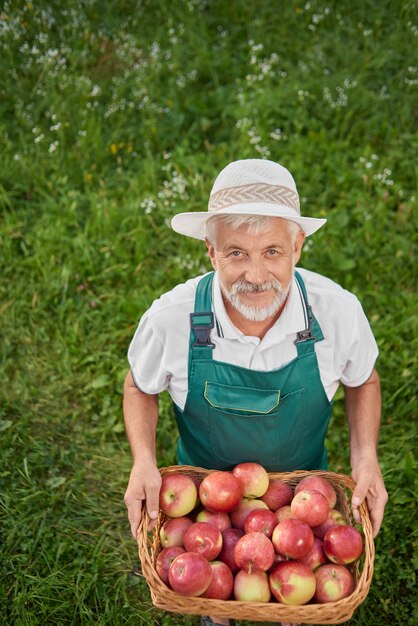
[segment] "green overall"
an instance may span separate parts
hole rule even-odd
[[[214,360],[212,355],[213,345],[210,340],[210,332],[213,327],[212,294],[213,273],[206,275],[198,284],[195,301],[195,309],[191,316],[191,327],[189,353],[188,392],[184,411],[174,404],[174,409],[179,431],[178,462],[182,464],[226,470],[241,462],[251,461],[260,463],[269,471],[292,471],[296,469],[327,469],[327,455],[324,442],[332,408],[321,382],[314,343],[323,339],[322,332],[308,304],[306,290],[300,274],[295,272],[308,327],[296,334],[297,357],[281,368],[267,371],[254,370]]]

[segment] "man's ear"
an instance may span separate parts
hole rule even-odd
[[[207,238],[205,238],[205,242],[208,252],[209,257],[211,261],[213,269],[216,270],[216,265],[215,248]]]
[[[295,240],[294,247],[294,263],[295,265],[299,262],[305,238],[305,233],[301,230],[300,230]]]

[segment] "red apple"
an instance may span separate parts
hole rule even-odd
[[[350,525],[337,525],[327,530],[324,537],[324,551],[327,557],[331,562],[343,565],[350,563],[359,558],[363,550],[363,541],[361,533],[354,527]]]
[[[342,565],[328,564],[319,567],[315,572],[316,582],[316,589],[314,597],[315,602],[320,603],[334,602],[349,596],[354,590],[355,585],[353,577],[349,570]]]
[[[172,546],[183,546],[184,533],[193,523],[190,518],[184,516],[180,517],[167,519],[160,528],[160,541],[163,548],[166,548]]]
[[[318,537],[314,537],[314,544],[312,550],[305,556],[300,558],[299,561],[309,567],[313,570],[317,569],[321,565],[327,563],[328,561],[323,549],[323,543]]]
[[[250,573],[256,569],[267,571],[273,565],[275,553],[272,542],[264,534],[257,532],[249,532],[239,539],[234,550],[234,559],[239,568],[244,570]]]
[[[217,558],[229,566],[233,574],[236,574],[239,570],[234,558],[234,550],[235,546],[238,541],[244,534],[242,530],[234,528],[229,528],[222,532],[223,543],[221,551]]]
[[[334,508],[336,504],[337,496],[335,489],[329,481],[319,475],[311,474],[301,480],[298,484],[295,489],[295,495],[300,491],[306,489],[312,489],[321,492],[327,499],[329,503],[329,508]]]
[[[288,561],[276,564],[270,573],[269,579],[271,591],[279,602],[290,605],[302,605],[307,603],[314,596],[316,585],[316,581],[315,576],[311,569],[302,563],[294,561]]]
[[[254,510],[259,509],[268,509],[267,505],[259,499],[251,499],[243,498],[235,510],[230,513],[230,517],[231,521],[233,527],[243,530],[246,518],[249,513]]]
[[[269,485],[269,478],[267,472],[260,464],[253,462],[244,462],[246,463],[241,463],[235,466],[232,471],[234,476],[240,481],[243,489],[243,496],[250,498],[258,498],[266,493]]]
[[[254,532],[261,532],[269,538],[271,538],[274,529],[278,522],[276,515],[271,510],[257,509],[250,512],[246,518],[244,525],[244,529],[245,533]]]
[[[275,549],[278,553],[289,558],[297,559],[301,558],[307,554],[312,550],[314,542],[314,536],[310,527],[303,521],[293,518],[282,520],[274,529],[272,537],[272,542]]]
[[[204,509],[200,511],[196,517],[196,521],[198,522],[202,521],[207,522],[213,525],[221,531],[231,527],[231,521],[228,513],[224,512],[214,512]]]
[[[327,530],[332,527],[340,524],[343,525],[347,525],[347,521],[342,513],[336,509],[331,509],[327,518],[323,523],[318,526],[312,528],[314,535],[323,540],[324,537]]]
[[[290,505],[292,514],[297,518],[303,521],[312,527],[323,523],[328,517],[330,509],[327,498],[321,492],[310,489],[303,490],[300,490],[294,497]]]
[[[168,584],[169,580],[168,576],[169,568],[171,564],[178,555],[185,553],[184,547],[176,546],[171,546],[163,549],[158,555],[156,561],[156,570],[162,581],[166,584]]]
[[[187,529],[184,535],[184,546],[187,552],[196,552],[203,555],[209,561],[215,559],[220,553],[222,546],[222,535],[218,528],[207,522],[195,522]]]
[[[211,582],[212,576],[212,570],[208,560],[203,556],[195,552],[186,552],[176,557],[169,567],[169,583],[173,590],[182,595],[193,597],[199,596],[205,592]]]
[[[197,503],[198,495],[196,487],[191,477],[180,473],[174,473],[163,476],[160,492],[160,507],[165,514],[170,517],[178,517],[185,516],[193,510]]]
[[[265,502],[270,510],[274,512],[281,507],[290,504],[294,494],[291,486],[283,481],[275,479],[270,479],[268,488],[264,495],[260,499]]]
[[[228,600],[232,593],[234,581],[233,575],[229,567],[224,562],[216,560],[210,563],[212,571],[212,580],[209,586],[202,595],[202,597],[213,599]]]
[[[242,487],[240,482],[231,472],[221,471],[216,471],[207,475],[202,481],[199,490],[199,495],[202,505],[207,509],[213,512],[223,511],[227,513],[235,509],[241,501],[242,495]]]
[[[291,511],[291,506],[289,505],[285,505],[274,511],[279,523],[285,519],[294,518],[294,516]]]
[[[250,573],[249,573],[244,570],[240,570],[236,575],[234,581],[234,596],[236,600],[247,602],[269,602],[271,597],[268,577],[267,573],[261,570],[256,570]]]

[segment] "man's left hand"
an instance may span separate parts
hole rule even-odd
[[[354,519],[356,523],[361,523],[358,507],[366,498],[370,514],[373,529],[374,537],[378,534],[383,519],[384,511],[388,498],[377,457],[372,458],[364,457],[358,460],[352,469],[352,477],[357,483],[351,500]]]

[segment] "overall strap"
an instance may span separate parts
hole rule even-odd
[[[303,280],[299,272],[295,271],[296,283],[298,287],[301,298],[302,305],[304,309],[305,323],[306,324],[305,329],[298,332],[295,342],[298,352],[298,354],[313,349],[314,343],[315,343],[324,339],[322,331],[315,317],[312,312],[311,306],[309,304],[306,288]]]
[[[203,277],[197,285],[194,308],[194,312],[190,314],[190,330],[189,353],[189,362],[191,359],[204,360],[211,359],[214,346],[210,338],[210,333],[214,326],[214,317],[212,309],[212,297],[211,292],[214,273],[212,272]]]

